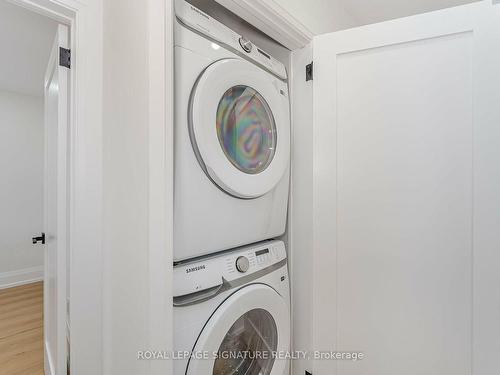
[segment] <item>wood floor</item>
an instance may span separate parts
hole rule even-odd
[[[43,293],[43,282],[0,290],[0,375],[43,375]]]

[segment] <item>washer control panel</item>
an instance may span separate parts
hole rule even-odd
[[[258,64],[284,80],[288,79],[285,66],[266,52],[254,44],[249,40],[230,29],[204,12],[183,0],[176,0],[175,7],[176,15],[181,22],[191,28],[207,36],[213,40],[226,46]]]
[[[216,255],[191,262],[181,264],[174,267],[174,297],[182,296],[222,286],[224,279],[228,282],[247,276],[277,264],[281,262],[287,258],[284,243],[281,241],[268,241],[263,243]]]

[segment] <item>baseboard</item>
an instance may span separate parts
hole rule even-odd
[[[0,273],[0,289],[3,289],[18,286],[35,282],[42,281],[43,279],[43,266],[35,267],[12,271]]]

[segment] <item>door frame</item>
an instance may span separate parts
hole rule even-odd
[[[67,304],[69,273],[68,267],[69,255],[68,242],[69,238],[68,197],[68,190],[67,186],[68,178],[68,142],[67,142],[69,126],[65,120],[69,114],[68,92],[69,84],[68,78],[70,74],[68,69],[60,66],[59,58],[59,48],[69,48],[69,30],[66,25],[58,24],[45,74],[44,85],[44,118],[45,122],[44,149],[45,160],[44,165],[44,225],[43,232],[47,234],[48,240],[44,247],[44,282],[43,286],[44,330],[44,366],[46,374],[54,374],[67,366],[69,331]],[[57,217],[54,230],[56,234],[56,242],[50,240],[52,230],[48,230],[49,218],[49,181],[50,169],[55,166],[49,163],[53,151],[57,156],[55,162],[57,166],[54,187],[58,193],[55,203],[55,213]],[[48,96],[55,75],[59,87],[57,95],[58,102],[57,106],[55,139],[51,139],[49,119]],[[55,265],[55,301],[49,301],[48,297],[50,289],[48,281],[50,277],[49,272],[51,264]],[[56,332],[55,342],[50,343],[47,338],[47,332],[54,328]],[[53,313],[56,318],[55,327],[49,326],[50,316],[49,312]],[[52,242],[52,250],[48,249]],[[63,123],[58,122],[62,119]],[[52,348],[51,344],[55,344]]]
[[[149,285],[150,296],[149,317],[149,347],[169,351],[173,350],[173,240],[173,158],[174,140],[173,136],[174,120],[173,116],[174,102],[174,46],[175,0],[149,0],[149,71],[155,74],[150,74],[149,87],[149,189]],[[265,32],[292,50],[299,49],[312,42],[313,34],[273,0],[216,0],[237,15]],[[149,374],[158,375],[173,373],[173,361],[151,361]],[[292,211],[293,201],[290,205]]]
[[[173,349],[172,335],[173,329],[173,241],[173,158],[174,140],[173,136],[174,120],[173,116],[174,104],[173,82],[174,76],[174,46],[175,0],[149,0],[149,70],[155,74],[150,74],[149,89],[150,98],[149,141],[149,229],[150,301],[149,317],[150,329],[149,341],[150,347],[168,351]],[[312,108],[312,97],[311,82],[307,83],[308,89],[306,95],[302,94],[305,81],[305,67],[302,63],[312,57],[311,43],[315,35],[289,13],[273,0],[215,0],[238,16],[298,54],[297,62],[292,58],[289,76],[289,87],[292,106],[291,117],[292,135],[291,145],[304,141],[298,138],[294,140],[294,124],[297,119],[304,119],[304,115]],[[297,276],[297,282],[291,274],[291,306],[299,305],[304,298],[309,298],[311,293],[303,287],[294,295],[294,284],[298,284],[299,276],[309,271],[310,262],[304,262],[304,252],[299,251],[305,241],[298,241],[309,236],[308,226],[302,226],[304,221],[310,224],[313,220],[295,213],[295,206],[302,206],[312,193],[313,183],[312,178],[300,189],[291,188],[288,221],[289,241],[288,246],[289,266]],[[173,372],[173,361],[151,361],[150,368],[150,375],[163,375]],[[292,154],[292,181],[307,168],[310,164],[296,163]],[[293,308],[291,314],[292,321],[304,319],[304,313],[294,318]],[[312,152],[312,145],[308,144],[300,152]],[[293,102],[301,102],[301,109],[294,110]],[[301,347],[307,347],[306,339],[300,336]],[[294,342],[294,330],[292,325],[290,342]],[[292,372],[299,374],[302,367],[297,366]],[[305,360],[304,368],[309,369],[309,362]],[[313,243],[306,243],[309,248]]]
[[[101,254],[102,222],[102,3],[97,0],[7,0],[12,3],[55,20],[69,28],[72,59],[69,77],[69,93],[68,108],[69,112],[68,131],[70,135],[68,142],[68,208],[69,214],[68,227],[69,239],[68,251],[71,255],[70,290],[71,302],[70,306],[71,328],[70,346],[71,374],[100,374],[102,370],[102,259]]]
[[[149,277],[149,347],[155,350],[164,350],[168,352],[173,350],[173,208],[173,152],[174,136],[173,132],[174,122],[174,23],[175,19],[174,4],[175,0],[149,0],[148,19],[149,83],[148,81],[149,102],[148,140],[149,144],[148,203],[149,240],[148,245]],[[149,365],[149,374],[154,375],[172,374],[173,370],[173,361],[151,361]]]

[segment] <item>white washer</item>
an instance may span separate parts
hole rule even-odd
[[[284,359],[283,353],[288,353],[290,346],[290,303],[286,251],[282,241],[268,241],[262,244],[222,254],[197,261],[179,265],[174,268],[174,353],[190,352],[190,356],[178,355],[174,363],[174,375],[231,375],[236,374],[259,375],[284,375],[289,373],[289,360]]]
[[[288,199],[290,148],[290,123],[288,90],[285,67],[265,52],[185,1],[176,1],[177,20],[175,34],[175,86],[174,215],[174,261],[180,261],[280,236],[285,232]]]

